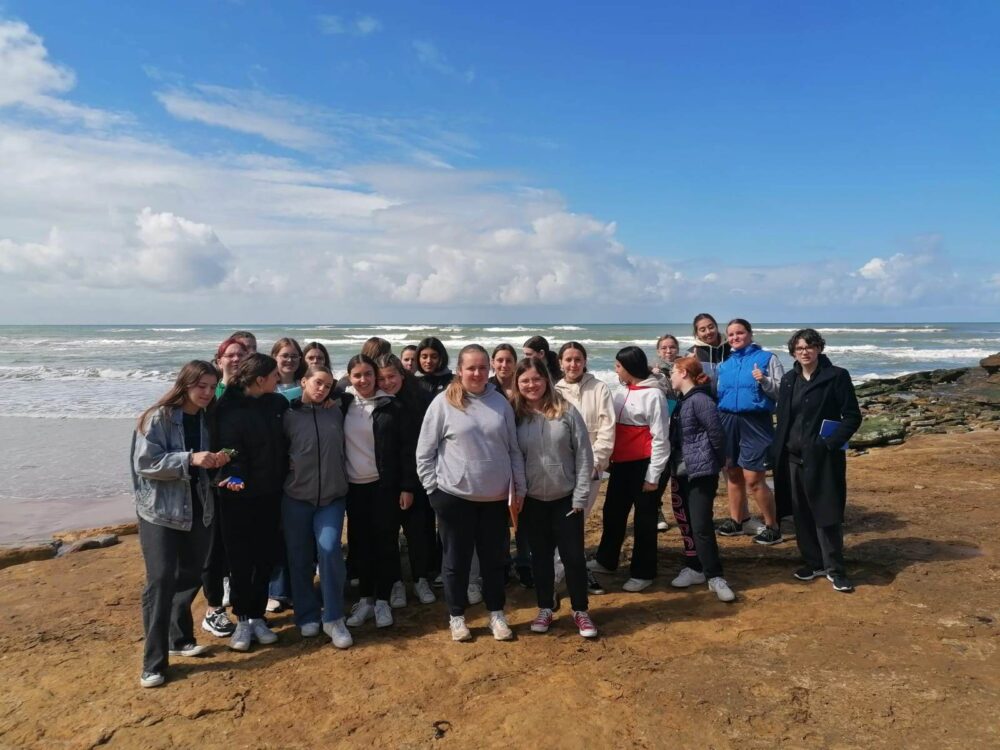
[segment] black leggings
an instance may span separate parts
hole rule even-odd
[[[573,611],[584,611],[588,609],[587,575],[584,548],[584,515],[582,511],[567,515],[572,510],[572,496],[552,501],[541,501],[530,497],[526,498],[520,519],[519,530],[523,528],[532,551],[531,562],[537,599],[539,608],[554,608],[554,553],[557,547],[565,569],[565,576]]]
[[[348,543],[352,560],[359,579],[359,593],[361,597],[373,597],[378,600],[389,600],[393,583],[401,578],[398,542],[398,533],[400,521],[399,493],[385,490],[379,481],[365,484],[349,484],[347,500]]]
[[[401,523],[406,540],[408,561],[413,582],[428,577],[428,553],[427,518],[429,503],[426,494],[422,488],[414,492],[413,504],[406,510],[401,512]]]
[[[715,496],[718,488],[719,477],[717,473],[709,476],[691,478],[684,476],[678,478],[683,513],[688,521],[691,535],[696,553],[696,557],[685,556],[685,564],[694,570],[702,572],[709,578],[722,576],[723,572],[713,522],[713,509]]]
[[[240,619],[264,617],[268,596],[270,576],[278,554],[278,536],[280,532],[280,496],[247,498],[235,493],[220,497],[223,538],[230,571],[231,600],[233,611]]]

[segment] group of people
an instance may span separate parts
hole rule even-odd
[[[640,346],[625,346],[614,358],[621,389],[614,390],[587,370],[587,348],[571,340],[553,352],[544,337],[532,336],[522,347],[466,345],[458,353],[453,373],[444,344],[430,336],[394,355],[388,342],[375,336],[347,363],[346,374],[337,381],[325,346],[282,337],[265,356],[250,331],[238,331],[221,343],[212,360],[184,364],[172,388],[140,416],[133,436],[131,466],[147,582],[142,599],[145,640],[141,686],[162,685],[170,656],[199,656],[191,607],[201,588],[209,605],[201,626],[239,651],[278,641],[265,614],[290,605],[302,637],[326,634],[338,649],[352,646],[352,631],[372,619],[377,628],[393,625],[393,609],[406,605],[398,534],[404,534],[413,592],[423,605],[435,602],[434,584],[442,586],[453,641],[470,640],[465,608],[484,600],[494,639],[514,637],[505,614],[505,586],[513,569],[523,585],[534,588],[538,607],[530,632],[544,633],[554,625],[558,586],[564,580],[575,628],[586,639],[599,633],[589,613],[589,595],[604,592],[599,577],[616,572],[631,512],[634,540],[625,592],[641,592],[657,575],[657,523],[662,499],[669,489],[673,513],[684,543],[682,568],[670,584],[679,588],[704,583],[722,602],[736,599],[723,574],[716,535],[750,534],[759,545],[782,542],[779,518],[792,514],[804,567],[793,574],[802,581],[826,575],[840,592],[853,590],[844,568],[842,523],[846,494],[846,443],[862,420],[850,376],[823,355],[825,342],[815,329],[801,329],[787,343],[795,368],[785,374],[778,358],[755,343],[750,322],[730,320],[724,338],[711,314],[693,319],[694,344],[682,358],[677,338],[668,334],[656,341],[657,360],[652,367]],[[584,553],[584,524],[607,472],[600,544],[591,560]],[[729,515],[716,528],[712,510],[721,472],[727,481]],[[359,600],[347,612],[344,593],[355,578]],[[747,498],[753,497],[764,521],[753,523]],[[764,478],[773,466],[774,493]],[[346,516],[347,560],[341,548]]]

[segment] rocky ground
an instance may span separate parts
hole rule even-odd
[[[591,610],[602,635],[586,643],[573,632],[564,604],[553,632],[540,637],[527,631],[535,607],[529,590],[510,588],[508,607],[518,640],[499,644],[489,637],[481,604],[469,611],[475,642],[456,645],[447,639],[443,604],[400,610],[393,629],[361,628],[354,648],[341,653],[321,639],[302,640],[286,613],[274,617],[280,644],[239,655],[208,636],[214,650],[202,659],[175,660],[165,687],[147,691],[137,687],[142,639],[139,600],[144,575],[135,535],[114,546],[0,569],[0,748],[163,748],[219,746],[248,748],[617,746],[724,748],[896,748],[983,748],[1000,746],[1000,542],[997,537],[1000,433],[980,432],[915,436],[904,443],[850,459],[847,560],[858,588],[853,595],[835,593],[824,579],[802,584],[790,578],[797,560],[793,541],[766,550],[744,538],[722,540],[726,574],[739,598],[727,606],[705,590],[672,591],[667,582],[677,567],[677,532],[660,535],[661,579],[643,595],[619,591],[625,575],[607,577],[610,594],[593,598]],[[588,545],[598,540],[597,518],[590,519]]]

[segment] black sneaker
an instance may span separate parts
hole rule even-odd
[[[845,593],[850,593],[854,591],[854,586],[846,576],[839,574],[828,574],[826,576],[828,580],[832,582],[834,590]]]
[[[810,581],[818,577],[826,574],[826,571],[822,569],[815,570],[807,566],[808,567],[803,567],[795,571],[793,575],[797,579],[801,581]]]
[[[218,637],[227,637],[232,635],[235,630],[236,626],[229,618],[224,607],[220,607],[205,615],[202,624],[202,629]]]
[[[720,535],[725,536],[743,536],[743,522],[730,518],[728,518],[721,522],[715,531]]]
[[[755,542],[762,545],[771,545],[778,544],[784,540],[778,527],[766,527],[753,538],[754,543]]]
[[[600,595],[605,593],[604,589],[592,572],[588,570],[587,573],[587,585],[589,594]]]

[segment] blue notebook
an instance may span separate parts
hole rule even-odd
[[[834,420],[824,419],[821,424],[819,432],[819,435],[824,438],[828,438],[832,436],[841,423],[840,421]],[[848,450],[848,443],[846,443],[842,446],[842,450]]]

